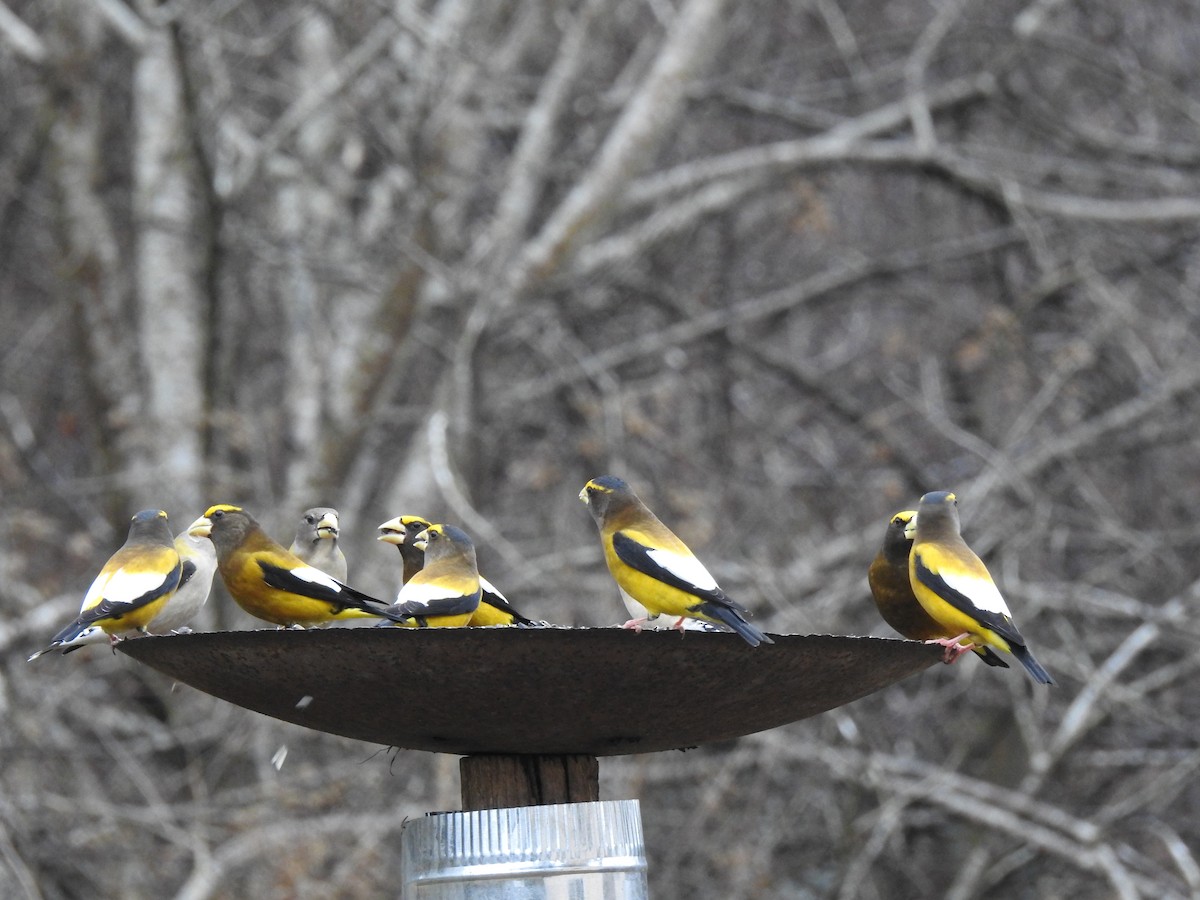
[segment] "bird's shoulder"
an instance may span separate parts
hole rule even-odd
[[[982,561],[962,540],[953,542],[945,541],[919,541],[913,545],[912,558],[929,570],[938,574],[955,573],[976,578],[984,578],[990,580],[990,574]]]

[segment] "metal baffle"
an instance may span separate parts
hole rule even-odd
[[[432,814],[406,823],[400,836],[402,900],[648,900],[647,871],[639,803],[635,800],[559,804]]]

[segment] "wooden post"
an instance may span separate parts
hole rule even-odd
[[[464,812],[477,810],[592,801],[599,801],[599,767],[597,758],[585,755],[475,755],[463,757],[460,761],[462,808]]]

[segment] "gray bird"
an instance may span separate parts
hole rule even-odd
[[[182,571],[179,587],[148,625],[147,630],[154,634],[190,631],[187,627],[207,601],[217,566],[216,550],[210,539],[194,536],[185,531],[176,536],[174,543],[182,563]]]
[[[339,523],[337,510],[332,508],[313,508],[306,511],[298,523],[295,538],[289,550],[303,561],[344,583],[347,579],[347,561],[338,545]]]

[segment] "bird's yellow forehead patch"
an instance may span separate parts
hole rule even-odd
[[[899,525],[907,525],[916,515],[916,510],[905,510],[895,514],[891,520],[892,524]]]
[[[416,525],[427,529],[430,525],[428,521],[418,516],[412,515],[405,515],[400,517],[400,523],[407,528],[407,527]]]
[[[226,504],[219,504],[209,507],[204,514],[204,517],[211,517],[215,512],[220,511],[226,512],[241,511],[243,510],[239,507]]]
[[[588,482],[579,494],[579,499],[587,504],[590,493],[601,493],[608,494],[613,492],[613,488],[598,483],[594,480]]]

